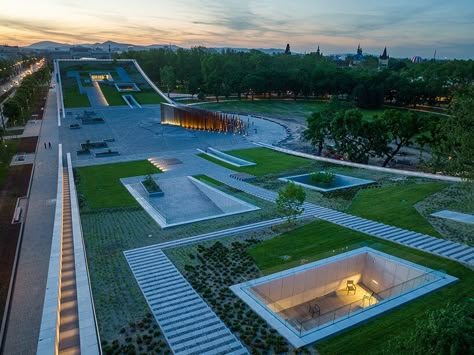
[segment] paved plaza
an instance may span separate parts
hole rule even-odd
[[[268,144],[274,144],[286,138],[288,134],[283,127],[270,121],[253,118],[246,118],[249,123],[249,136],[234,135],[194,130],[188,130],[177,126],[161,125],[160,105],[144,105],[143,109],[133,109],[124,106],[116,107],[86,109],[68,109],[60,127],[60,134],[64,147],[64,152],[70,152],[75,166],[93,165],[108,162],[110,158],[96,158],[94,153],[110,149],[119,152],[121,156],[109,161],[119,161],[138,159],[142,159],[154,153],[160,155],[164,152],[198,149],[205,149],[209,147],[218,147],[225,150],[249,147],[252,142],[264,142]],[[76,151],[81,149],[80,144],[88,141],[93,142],[107,141],[108,148],[93,149],[91,155],[77,155]],[[85,116],[84,111],[95,112],[91,117],[103,118],[106,123],[82,124],[80,118]],[[70,124],[80,124],[81,128],[77,129],[71,129]]]

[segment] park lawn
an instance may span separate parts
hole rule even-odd
[[[318,101],[304,101],[282,100],[235,100],[231,101],[209,103],[197,105],[194,107],[215,111],[226,111],[239,112],[253,114],[268,115],[284,117],[301,117],[306,118],[313,112],[318,112],[323,110],[328,105],[324,102]]]
[[[435,193],[440,191],[448,185],[442,183],[409,183],[378,188],[360,190],[352,201],[349,212],[355,215],[387,224],[438,237],[440,237],[439,234],[423,216],[419,214],[414,205],[420,201]]]
[[[157,92],[153,91],[144,91],[140,92],[131,92],[130,94],[134,96],[138,103],[142,105],[147,104],[158,104],[166,101],[165,100],[165,99],[160,96]]]
[[[127,105],[125,101],[122,96],[125,93],[119,93],[115,87],[116,86],[112,86],[101,84],[99,84],[101,90],[107,101],[110,106],[116,106]]]
[[[196,105],[195,107],[215,111],[226,111],[266,115],[278,117],[287,117],[307,119],[313,112],[320,112],[327,107],[327,102],[319,101],[304,101],[282,100],[242,100],[240,101],[236,100],[234,101],[216,102]],[[365,119],[370,120],[372,119],[374,115],[381,115],[384,110],[382,109],[369,110],[365,109],[360,109]]]
[[[456,277],[461,281],[414,301],[355,328],[317,344],[316,347],[321,354],[334,354],[355,353],[374,354],[378,354],[386,347],[388,342],[395,337],[407,334],[414,329],[415,319],[425,319],[425,313],[444,307],[447,302],[456,303],[465,303],[471,298],[474,291],[474,272],[458,263],[354,231],[323,221],[316,221],[257,245],[247,251],[261,270],[273,272],[300,265],[299,260],[304,259],[310,261],[327,257],[334,250],[341,251],[348,246],[352,247],[356,244],[366,243],[370,246],[379,250],[434,269],[444,269],[449,274]],[[283,254],[292,256],[287,262],[282,259]]]
[[[79,88],[77,85],[76,79],[71,78],[67,78],[66,80],[63,79],[61,83],[62,90],[64,103],[64,107],[67,108],[90,107],[91,106],[87,95],[80,94]]]
[[[196,105],[193,107],[216,111],[226,111],[246,114],[267,115],[273,117],[284,117],[299,118],[301,122],[305,120],[314,112],[320,112],[327,107],[327,102],[321,101],[299,100],[295,101],[291,100],[276,100],[234,100],[219,102],[215,102]],[[373,120],[374,115],[381,116],[385,109],[360,109],[363,116],[368,121]],[[431,114],[422,113],[418,112],[419,116],[430,116]]]
[[[79,194],[84,196],[88,207],[92,209],[110,208],[133,207],[139,205],[126,189],[120,181],[120,178],[153,174],[161,172],[159,169],[146,160],[127,162],[75,168],[79,178],[77,185]]]
[[[201,174],[199,175],[192,176],[196,179],[204,182],[209,183],[216,186],[224,186],[225,184],[213,178],[206,175]]]
[[[266,148],[251,148],[247,149],[243,149],[227,151],[225,153],[247,160],[257,163],[254,166],[238,167],[225,163],[220,160],[210,157],[205,154],[199,154],[200,157],[232,170],[240,172],[244,172],[256,176],[263,176],[269,174],[276,174],[291,170],[306,165],[310,165],[311,161],[307,159],[282,153]]]

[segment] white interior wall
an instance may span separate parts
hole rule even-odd
[[[336,291],[345,289],[347,280],[354,280],[354,283],[362,283],[369,289],[377,293],[395,286],[422,275],[423,271],[373,253],[361,253],[345,259],[337,261],[271,281],[251,288],[268,307],[274,311],[279,312]],[[387,293],[387,297],[391,297],[391,293]],[[403,291],[401,286],[399,292]]]

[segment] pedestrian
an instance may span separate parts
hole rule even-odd
[[[49,149],[51,149],[51,143],[49,142],[48,141]]]
[[[47,145],[45,141],[44,144],[45,149],[47,149]]]

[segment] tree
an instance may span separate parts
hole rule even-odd
[[[370,157],[378,157],[383,156],[387,152],[389,139],[386,126],[382,120],[368,120],[364,119],[362,113],[357,108],[345,111],[340,111],[336,113],[330,127],[331,136],[334,141],[339,152],[347,155],[348,159],[354,162],[367,164]]]
[[[307,120],[308,124],[308,128],[303,132],[303,136],[305,139],[310,141],[313,146],[317,146],[318,151],[317,155],[321,156],[326,138],[329,136],[330,132],[329,130],[330,126],[330,121],[327,116],[320,112],[314,112]]]
[[[303,204],[305,200],[306,195],[302,187],[290,182],[284,188],[279,191],[278,196],[276,200],[277,208],[280,213],[288,219],[289,223],[304,211]]]
[[[168,98],[170,94],[171,89],[174,89],[176,82],[176,80],[174,70],[171,66],[168,65],[163,67],[160,70],[160,76],[162,85],[166,86],[167,88]]]
[[[394,147],[393,149],[390,148],[385,152],[386,158],[383,164],[384,168],[398,154],[401,148],[412,144],[412,140],[420,133],[422,125],[420,118],[416,113],[410,112],[404,112],[397,110],[385,110],[382,116],[382,119],[387,127],[387,131]]]
[[[446,135],[446,140],[435,147],[434,148],[438,157],[444,158],[444,170],[452,173],[457,174],[472,180],[474,179],[474,86],[469,87],[469,88],[462,90],[455,94],[450,109],[451,116],[446,118],[442,125],[442,132]]]

